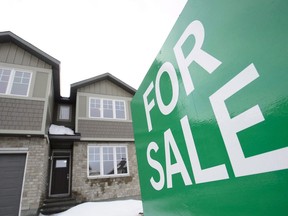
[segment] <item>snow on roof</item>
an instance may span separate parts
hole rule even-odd
[[[64,126],[60,126],[52,124],[51,125],[49,128],[49,134],[56,135],[75,135],[73,130],[67,127]]]

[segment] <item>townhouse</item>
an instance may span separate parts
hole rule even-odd
[[[59,202],[70,199],[80,202],[122,198],[140,197],[140,191],[130,106],[130,102],[136,90],[109,73],[102,74],[89,79],[78,82],[71,85],[71,93],[69,98],[61,97],[60,92],[60,62],[26,41],[11,32],[0,32],[0,177],[0,215],[36,215],[40,212],[44,214],[43,208],[52,200]]]

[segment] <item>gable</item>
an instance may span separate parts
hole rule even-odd
[[[26,66],[42,68],[50,69],[53,67],[52,66],[48,64],[16,45],[13,43],[9,42],[7,43],[0,43],[0,62],[4,63],[21,65]]]
[[[105,80],[98,81],[92,84],[82,87],[78,89],[78,92],[81,92],[95,94],[109,95],[123,97],[133,97],[133,95],[117,85],[107,79]]]

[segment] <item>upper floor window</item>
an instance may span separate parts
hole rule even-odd
[[[89,103],[89,113],[90,117],[95,118],[118,119],[126,119],[125,102],[122,100],[117,100],[98,98],[90,98]]]
[[[70,106],[68,105],[59,105],[58,114],[58,120],[67,121],[71,120],[70,119]]]
[[[28,94],[32,73],[30,72],[21,71],[17,69],[14,69],[0,68],[0,93],[3,94],[13,95],[24,96],[28,96]]]

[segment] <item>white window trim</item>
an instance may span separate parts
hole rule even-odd
[[[89,109],[89,118],[97,119],[101,119],[122,120],[127,120],[126,105],[126,104],[125,100],[117,99],[106,98],[94,97],[89,97],[89,105],[88,103]],[[112,118],[104,117],[104,111],[103,106],[104,100],[108,100],[112,101],[113,109],[113,116]],[[92,99],[100,100],[100,117],[97,117],[91,116],[91,100],[94,100]],[[115,102],[118,101],[123,102],[124,106],[124,113],[125,117],[123,118],[116,118],[116,107]]]
[[[125,177],[130,176],[129,167],[128,148],[128,146],[124,144],[114,145],[105,145],[99,144],[101,145],[92,144],[87,146],[87,177],[90,179],[108,178],[112,178]],[[113,147],[113,152],[114,170],[118,171],[117,170],[117,164],[116,151],[116,147],[125,147],[126,159],[127,173],[104,175],[103,156],[103,147]],[[91,148],[92,147],[99,147],[100,149],[100,175],[96,176],[90,176],[89,173],[89,148]]]
[[[30,90],[30,89],[32,78],[33,73],[30,71],[20,69],[16,68],[1,67],[1,69],[6,69],[11,71],[11,72],[8,82],[7,86],[6,91],[5,93],[0,93],[0,94],[5,95],[19,96],[24,97],[28,97]],[[22,95],[14,94],[11,93],[12,88],[15,75],[16,71],[28,73],[30,74],[30,77],[27,90],[26,95]]]

